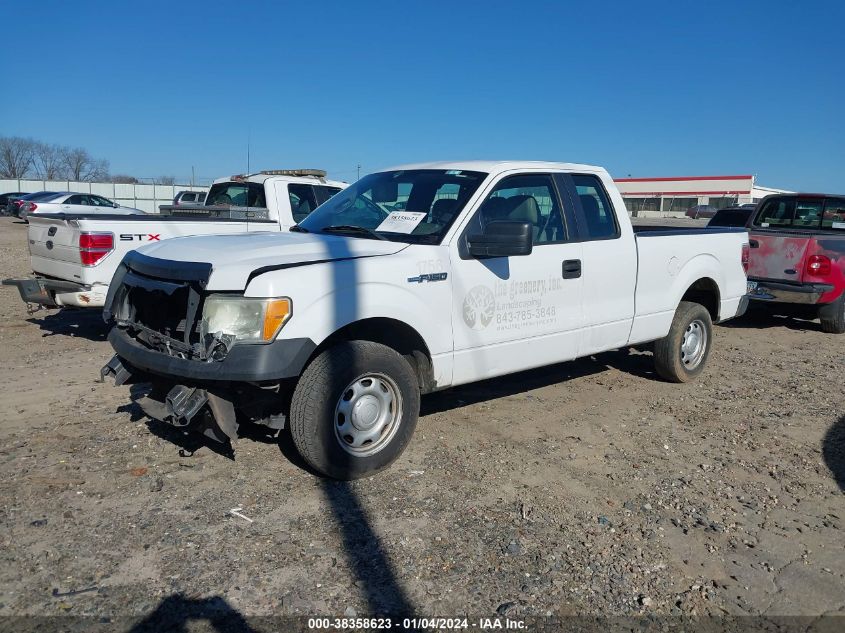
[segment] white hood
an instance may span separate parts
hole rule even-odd
[[[237,235],[198,236],[169,239],[161,242],[150,244],[138,249],[139,253],[160,259],[185,262],[204,262],[213,265],[207,289],[212,290],[244,290],[250,275],[261,268],[369,256],[394,254],[407,247],[406,243],[320,234],[288,233],[246,233]]]

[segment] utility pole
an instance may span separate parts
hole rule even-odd
[[[360,180],[360,176],[361,164],[358,164],[357,167],[357,176],[356,180]]]

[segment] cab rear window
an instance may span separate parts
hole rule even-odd
[[[838,229],[845,230],[845,199],[839,198],[830,198],[815,197],[811,198],[775,198],[764,203],[753,224],[762,228],[786,228],[800,230]]]
[[[207,196],[206,205],[216,205],[238,207],[255,207],[262,208],[266,207],[266,201],[263,184],[247,182],[226,182],[213,184]]]

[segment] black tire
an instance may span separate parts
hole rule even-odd
[[[840,334],[845,333],[845,291],[837,300],[820,308],[819,315],[823,332],[834,334]]]
[[[668,335],[654,342],[655,367],[658,374],[666,380],[678,383],[688,382],[696,378],[704,369],[712,347],[713,329],[710,314],[705,307],[697,303],[682,301],[676,311]],[[692,357],[696,361],[693,366],[683,349],[684,337],[694,328],[699,334],[703,330],[704,334],[703,349]]]
[[[293,392],[290,413],[291,437],[298,452],[311,467],[323,475],[340,480],[350,480],[373,474],[387,467],[398,458],[407,446],[414,431],[419,414],[420,392],[416,374],[406,359],[389,347],[369,341],[353,341],[340,343],[324,351],[304,370]],[[338,423],[337,408],[344,393],[350,393],[349,387],[358,380],[369,375],[380,375],[392,383],[391,388],[401,396],[399,412],[395,416],[396,430],[375,441],[383,443],[376,453],[366,455],[353,454],[341,444],[336,427]]]

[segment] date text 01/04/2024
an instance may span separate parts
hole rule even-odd
[[[357,630],[361,629],[372,630],[454,630],[463,629],[492,630],[524,630],[526,626],[524,621],[509,618],[489,617],[479,618],[475,620],[467,618],[405,618],[400,621],[395,621],[390,618],[309,618],[307,628],[317,630]]]

